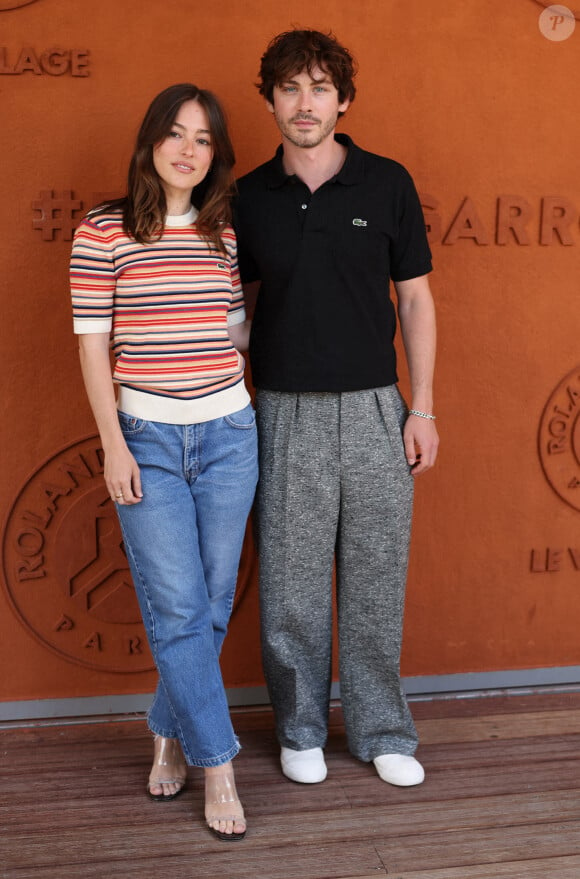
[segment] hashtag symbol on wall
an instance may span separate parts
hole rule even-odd
[[[52,190],[42,190],[40,194],[40,198],[32,202],[33,211],[40,211],[40,217],[33,219],[33,229],[41,231],[43,240],[52,241],[57,231],[61,231],[63,240],[72,241],[74,231],[80,219],[75,216],[75,212],[82,209],[82,200],[74,199],[72,191],[53,192]]]

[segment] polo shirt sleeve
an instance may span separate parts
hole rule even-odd
[[[73,242],[70,265],[70,279],[73,313],[73,325],[75,334],[100,333],[110,332],[112,327],[114,298],[116,283],[115,268],[111,244],[101,228],[86,218],[76,230]]]
[[[237,242],[237,257],[239,273],[242,283],[249,283],[261,280],[259,269],[247,245],[244,231],[243,206],[241,203],[240,195],[233,204],[233,221]]]
[[[431,252],[428,244],[425,221],[419,198],[412,179],[406,170],[401,167],[401,184],[398,201],[398,235],[392,242],[390,255],[391,277],[393,281],[404,281],[427,274],[432,270]]]

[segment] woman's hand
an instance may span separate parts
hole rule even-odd
[[[88,397],[97,425],[105,454],[104,476],[108,492],[115,503],[129,505],[141,502],[142,493],[139,467],[127,446],[119,424],[109,358],[109,333],[91,333],[79,336],[80,362]]]
[[[106,485],[112,500],[119,505],[131,505],[141,502],[143,495],[139,468],[135,459],[124,442],[113,450],[105,452],[104,476]]]

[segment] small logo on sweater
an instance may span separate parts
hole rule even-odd
[[[352,222],[353,226],[366,227],[367,225],[367,221],[359,218],[354,218]]]
[[[224,263],[218,262],[217,264],[217,268],[221,270],[225,270],[227,267]]]

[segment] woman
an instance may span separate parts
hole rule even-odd
[[[245,836],[246,822],[236,791],[232,761],[240,747],[232,728],[218,658],[231,612],[244,531],[257,480],[257,446],[254,414],[243,378],[244,361],[237,349],[246,349],[249,331],[237,268],[235,236],[229,224],[234,157],[222,109],[214,95],[189,83],[169,87],[154,99],[141,126],[129,170],[126,197],[94,209],[78,227],[72,248],[71,277],[75,332],[79,334],[83,378],[105,452],[105,481],[112,500],[116,503],[130,567],[160,681],[147,719],[154,738],[154,762],[146,791],[156,801],[171,800],[185,789],[186,764],[205,768],[205,821],[219,839],[236,840]],[[115,365],[111,375],[109,349],[111,333]],[[113,383],[120,386],[116,402]]]

